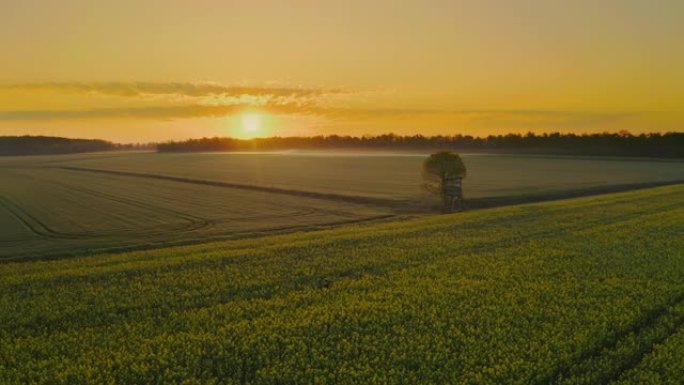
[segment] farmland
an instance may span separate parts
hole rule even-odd
[[[497,208],[386,223],[348,225],[339,228],[53,261],[0,264],[0,384],[164,383],[169,384],[326,384],[390,383],[395,384],[646,384],[677,383],[684,373],[682,358],[684,319],[684,185],[675,185],[638,191]]]
[[[272,194],[157,180],[147,180],[142,183],[135,179],[117,176],[75,172],[66,170],[37,168],[39,169],[0,169],[0,209],[3,233],[0,237],[0,257],[25,258],[65,254],[75,251],[90,253],[102,248],[157,245],[178,242],[187,243],[210,240],[218,237],[256,235],[265,231],[270,232],[314,227],[388,216],[389,210],[350,203]]]
[[[429,154],[410,152],[317,152],[293,151],[277,153],[206,153],[172,154],[139,153],[134,155],[75,158],[71,161],[62,161],[60,165],[102,170],[112,170],[220,181],[280,188],[400,200],[424,199],[425,194],[420,188],[422,162]],[[538,194],[610,185],[684,180],[684,161],[619,158],[474,154],[462,154],[468,170],[468,177],[464,180],[467,198],[480,198]]]
[[[0,160],[0,259],[13,260],[176,245],[332,226],[359,221],[380,220],[435,211],[435,201],[420,190],[420,171],[424,153],[329,153],[205,154],[167,154],[122,152],[60,156],[6,157]],[[516,197],[538,197],[578,190],[643,183],[671,182],[684,179],[684,163],[677,161],[496,155],[463,155],[470,174],[465,181],[465,193],[469,202]]]

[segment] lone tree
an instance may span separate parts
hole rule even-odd
[[[458,154],[447,151],[431,154],[423,163],[423,188],[432,193],[440,196],[443,202],[445,211],[449,212],[454,211],[456,202],[460,202],[462,198],[461,185],[461,179],[466,176],[466,168],[461,158]]]

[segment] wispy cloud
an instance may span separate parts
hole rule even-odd
[[[0,121],[37,121],[60,120],[115,119],[143,119],[166,120],[211,117],[224,117],[256,108],[252,103],[237,104],[205,105],[196,104],[188,105],[154,106],[120,108],[111,108],[76,110],[32,110],[0,111]],[[261,111],[276,114],[287,114],[324,115],[326,110],[310,103],[266,103],[257,107]]]
[[[422,121],[439,122],[456,127],[461,124],[495,126],[495,125],[528,127],[545,126],[549,127],[590,126],[616,122],[642,115],[642,113],[569,111],[553,110],[519,109],[455,109],[451,110],[421,109],[364,108],[358,109],[336,108],[326,108],[315,112],[336,119],[349,119],[374,121],[375,120],[386,120],[418,122]]]
[[[105,82],[93,83],[71,82],[45,82],[0,85],[0,92],[15,91],[31,93],[46,92],[61,94],[81,94],[85,97],[94,94],[126,98],[125,106],[106,108],[80,109],[35,109],[0,111],[0,121],[55,121],[109,119],[133,119],[168,120],[230,116],[248,109],[255,109],[276,114],[292,114],[316,116],[336,121],[344,121],[425,125],[435,124],[456,128],[461,126],[550,127],[586,127],[612,123],[633,117],[635,113],[614,113],[529,109],[446,109],[345,107],[350,97],[363,97],[371,94],[351,90],[328,88],[231,86],[210,82]],[[372,106],[373,100],[366,100]]]
[[[527,127],[549,126],[558,127],[599,125],[633,117],[637,115],[633,113],[601,113],[535,110],[440,110],[418,109],[362,109],[322,107],[314,103],[290,102],[268,102],[257,107],[261,111],[275,114],[296,115],[312,115],[336,120],[381,121],[389,120],[419,122],[433,122],[438,121],[443,124],[452,124],[456,129],[460,124],[475,125],[501,125]],[[82,110],[46,110],[0,111],[0,120],[6,121],[90,120],[95,119],[136,119],[169,120],[199,118],[223,117],[233,115],[255,107],[252,103],[241,104],[149,106],[143,107],[94,109]]]
[[[0,85],[0,90],[25,91],[35,92],[39,91],[63,93],[83,93],[100,94],[123,97],[137,97],[151,95],[162,95],[196,97],[206,97],[213,96],[230,97],[253,96],[290,97],[306,97],[352,93],[348,90],[320,88],[286,87],[229,86],[211,82],[198,83],[186,82],[106,82],[92,83],[70,82],[46,82],[42,83],[25,83]]]
[[[640,113],[628,112],[597,112],[575,111],[543,110],[521,109],[519,110],[486,110],[456,111],[455,113],[458,118],[484,125],[497,125],[513,127],[526,127],[543,126],[566,127],[581,127],[612,123],[637,116]]]

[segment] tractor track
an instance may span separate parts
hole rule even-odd
[[[143,208],[159,211],[165,211],[191,221],[196,221],[197,227],[190,226],[186,229],[180,231],[187,232],[210,228],[216,225],[215,221],[159,206],[144,203],[139,201],[94,190],[83,187],[76,187],[59,182],[55,182],[72,189],[121,203],[128,204]],[[369,217],[345,211],[321,208],[304,207],[298,210],[278,215],[268,214],[270,215],[240,216],[239,220],[270,220],[285,217],[308,217],[323,214],[334,215],[350,219],[342,223],[361,221],[365,220]],[[276,231],[291,228],[290,226],[272,228]],[[386,215],[376,215],[371,218],[381,217],[384,218]],[[337,223],[338,221],[332,222]]]
[[[201,230],[206,230],[216,226],[216,220],[197,216],[180,211],[161,206],[146,203],[132,199],[83,187],[77,187],[59,182],[55,182],[73,190],[99,197],[120,203],[154,211],[165,212],[186,220],[192,223],[184,228],[170,230],[176,233],[183,232],[191,232]],[[333,213],[342,216],[348,216],[350,215],[335,211],[315,208],[302,208],[300,209],[279,215],[274,215],[270,214],[266,215],[240,216],[239,220],[266,220],[292,216],[303,217],[313,216],[322,213]],[[169,231],[163,231],[162,233],[166,233]]]
[[[0,257],[0,264],[7,263],[25,263],[37,261],[43,261],[83,256],[91,256],[97,254],[115,254],[163,248],[167,248],[226,241],[255,238],[272,235],[286,234],[301,231],[311,231],[329,229],[344,225],[382,222],[406,218],[393,214],[387,214],[348,220],[335,221],[331,222],[296,225],[273,227],[261,230],[253,230],[208,234],[200,239],[186,239],[170,240],[126,246],[109,246],[105,245],[87,250],[74,252],[61,252],[50,254],[45,254],[38,257],[28,257],[20,255],[4,258]]]
[[[53,178],[38,178],[34,175],[19,173],[23,176],[33,179],[39,179],[75,192],[146,210],[168,214],[187,222],[182,226],[166,227],[162,228],[143,230],[146,236],[155,236],[173,234],[185,237],[191,234],[199,234],[217,226],[220,222],[233,220],[229,218],[222,219],[218,218],[212,219],[201,217],[163,206],[151,204],[116,194],[57,180]],[[341,220],[301,225],[272,226],[268,228],[245,231],[238,229],[226,230],[226,234],[208,233],[201,239],[229,239],[284,232],[317,227],[386,219],[387,215],[365,216],[343,211],[323,208],[300,206],[289,212],[277,214],[263,214],[243,216],[233,222],[264,220],[274,220],[285,217],[309,218],[322,215],[337,215]],[[140,234],[141,230],[122,228],[115,231],[81,231],[77,233],[71,233],[61,232],[52,228],[48,224],[26,210],[6,196],[0,195],[0,207],[4,208],[10,215],[18,220],[30,233],[43,239],[88,240],[114,235]],[[17,246],[21,244],[22,240],[12,239],[2,244]],[[197,242],[189,238],[187,243],[179,240],[181,244]],[[123,247],[127,251],[130,247]]]
[[[132,199],[79,186],[49,179],[40,179],[75,191],[119,203],[144,209],[159,212],[163,212],[182,219],[190,223],[182,227],[168,228],[158,231],[148,231],[147,234],[153,235],[171,232],[176,233],[182,233],[195,231],[210,228],[214,226],[214,222],[208,219],[184,213],[179,211],[142,202]],[[106,235],[112,234],[108,232],[84,231],[74,236],[91,238]],[[121,229],[116,231],[117,234],[121,233],[134,232],[140,231],[135,229]],[[36,179],[35,176],[22,174],[26,177]]]
[[[25,210],[5,196],[0,195],[0,205],[18,220],[33,234],[43,238],[64,239],[81,239],[85,237],[77,235],[59,232],[51,228],[46,224]]]
[[[146,231],[146,234],[155,235],[169,233],[185,233],[210,228],[214,226],[213,221],[203,218],[187,214],[174,210],[144,203],[130,199],[81,187],[77,187],[69,184],[52,180],[49,180],[49,182],[75,191],[113,201],[120,203],[153,211],[160,211],[165,212],[189,222],[189,224],[181,227],[167,228],[157,231]],[[77,234],[60,232],[51,228],[45,223],[34,216],[6,197],[0,195],[0,204],[26,227],[30,232],[43,238],[60,239],[91,239],[112,234],[111,232],[93,231],[81,231]],[[115,234],[122,234],[136,232],[140,231],[136,229],[118,229]],[[21,174],[29,178],[36,179],[34,176]]]
[[[98,169],[68,166],[58,166],[55,168],[74,171],[106,174],[151,179],[164,180],[183,183],[197,184],[246,190],[287,195],[337,201],[386,207],[395,207],[402,202],[396,200],[370,197],[308,191],[265,186],[252,185],[220,181],[195,179],[189,178],[155,174],[124,171]]]
[[[86,188],[82,187],[78,187],[58,182],[54,182],[70,189],[86,194],[109,200],[115,202],[148,210],[170,214],[183,220],[188,221],[188,225],[163,231],[164,233],[171,231],[175,233],[182,232],[190,232],[210,228],[214,226],[214,222],[212,220],[168,208],[146,203],[132,199],[112,194]]]
[[[587,385],[607,385],[615,381],[625,372],[636,367],[659,344],[679,331],[684,327],[684,315],[671,315],[672,311],[675,307],[684,305],[684,292],[671,298],[666,304],[646,312],[645,316],[603,343],[584,353],[575,360],[556,369],[553,373],[543,380],[535,383],[539,385],[554,384],[552,385],[576,383],[571,380],[578,376],[586,378],[586,373],[578,368],[591,368],[591,363],[620,349],[620,344],[626,341],[631,337],[636,337],[652,333],[656,336],[649,340],[646,346],[640,346],[628,353],[623,361],[615,363],[613,367],[596,375],[592,380],[580,382]],[[664,329],[658,334],[658,328],[661,324]]]

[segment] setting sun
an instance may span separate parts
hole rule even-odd
[[[260,115],[254,113],[245,114],[242,118],[242,127],[245,132],[253,134],[261,130],[262,124],[262,119]]]

